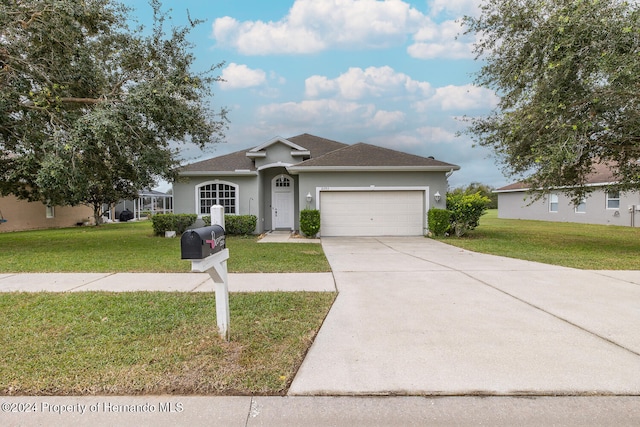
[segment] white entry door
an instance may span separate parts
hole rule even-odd
[[[289,175],[280,175],[273,179],[272,184],[272,229],[280,229],[284,228],[293,230],[294,226],[294,181]]]

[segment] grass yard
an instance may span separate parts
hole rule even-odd
[[[276,395],[286,391],[335,298],[335,293],[233,293],[230,297],[230,343],[220,339],[217,332],[214,293],[131,292],[127,293],[80,292],[76,293],[0,293],[0,311],[3,321],[0,330],[0,395],[176,394],[231,395],[261,394]],[[8,233],[0,233],[0,273],[35,272],[189,272],[190,261],[180,259],[180,238],[154,237],[150,220],[102,226]],[[230,252],[229,272],[327,272],[330,267],[319,244],[257,243],[256,238],[229,237],[226,242]]]
[[[151,221],[142,221],[104,225],[99,227],[85,227],[6,233],[0,233],[0,273],[23,272],[189,272],[191,267],[190,261],[180,259],[180,238],[154,237]],[[230,253],[228,268],[230,273],[315,272],[329,272],[330,267],[319,244],[256,243],[257,237],[242,237],[228,236],[227,243]]]
[[[226,343],[217,335],[214,294],[204,293],[109,293],[82,292],[78,293],[0,293],[0,311],[4,315],[0,333],[0,395],[182,394],[233,395],[259,394],[278,395],[286,391],[335,297],[334,293],[276,293],[232,294],[230,300],[231,320],[231,341]]]
[[[462,238],[447,237],[438,239],[452,245],[473,251],[581,269],[612,270],[640,270],[640,228],[539,221],[499,219],[496,210],[492,210],[482,217],[479,226]]]

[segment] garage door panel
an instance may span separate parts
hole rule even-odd
[[[321,192],[320,202],[321,220],[321,234],[325,236],[366,236],[389,235],[422,235],[424,230],[424,191],[406,191],[333,191]]]

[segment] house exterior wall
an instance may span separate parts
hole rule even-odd
[[[313,197],[310,208],[318,209],[317,191],[325,187],[429,187],[429,197],[428,204],[429,208],[446,208],[445,196],[448,188],[446,174],[442,172],[337,172],[333,173],[319,172],[308,172],[299,174],[298,197],[299,209],[307,208],[306,194],[310,193]],[[437,203],[433,197],[436,192],[440,192],[441,198]]]
[[[265,166],[280,162],[284,165],[289,165],[299,163],[301,158],[291,156],[292,148],[282,143],[276,143],[266,149],[267,157],[260,157],[255,159],[255,167],[259,169]]]
[[[258,192],[259,184],[259,178],[257,175],[211,176],[183,177],[172,185],[173,200],[175,213],[197,213],[196,200],[196,188],[204,183],[213,182],[227,182],[232,183],[238,186],[237,197],[237,214],[244,215],[252,214],[258,216],[259,214],[260,192]]]
[[[46,205],[40,202],[29,202],[24,200],[20,200],[13,196],[0,197],[0,210],[6,222],[0,224],[0,232],[18,231],[53,228],[60,228],[76,226],[80,222],[84,222],[88,221],[93,224],[93,212],[91,208],[83,205],[71,207],[72,206],[53,206],[53,218],[47,218],[47,209]]]
[[[519,219],[597,224],[627,226],[640,226],[640,211],[630,212],[629,206],[640,206],[640,193],[620,193],[620,201],[618,209],[607,208],[607,196],[605,189],[597,189],[586,197],[584,212],[577,212],[570,198],[561,192],[550,192],[558,196],[557,212],[552,212],[549,205],[549,195],[532,203],[533,197],[524,191],[518,191],[498,193],[498,217],[508,219]]]

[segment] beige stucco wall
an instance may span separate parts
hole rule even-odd
[[[86,206],[78,206],[74,207],[66,206],[55,206],[53,209],[53,218],[47,218],[47,210],[45,205],[40,202],[30,202],[23,200],[18,200],[15,196],[0,197],[0,210],[4,219],[8,220],[0,225],[0,232],[19,231],[26,230],[69,227],[74,226],[79,222],[90,220],[93,224],[93,213],[92,209]]]

